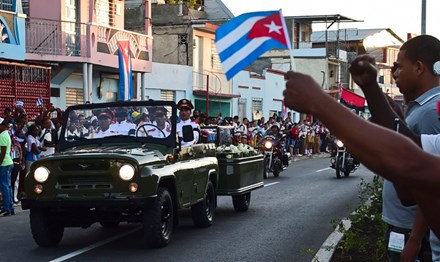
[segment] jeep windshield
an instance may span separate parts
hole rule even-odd
[[[156,143],[166,145],[170,147],[175,147],[176,141],[176,107],[174,102],[162,101],[139,101],[135,102],[120,102],[96,104],[88,104],[72,106],[67,109],[64,116],[60,136],[60,150],[83,145],[87,145],[111,143]]]

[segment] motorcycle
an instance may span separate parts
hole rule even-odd
[[[259,150],[264,154],[263,175],[264,179],[268,178],[270,172],[272,172],[275,177],[278,177],[281,171],[285,170],[288,166],[290,161],[290,153],[284,150],[285,147],[283,143],[285,136],[283,136],[278,142],[275,137],[276,136],[270,135],[266,135],[263,139],[262,145]]]
[[[347,177],[359,167],[360,163],[353,156],[350,152],[348,152],[342,141],[336,139],[334,148],[332,149],[333,157],[331,157],[331,167],[335,169],[336,171],[336,176],[338,179],[341,178],[341,173],[342,173]]]

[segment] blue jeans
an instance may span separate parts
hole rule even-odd
[[[13,166],[14,165],[9,165],[7,166],[0,166],[0,192],[1,190],[3,200],[2,201],[2,208],[9,212],[14,212],[13,202],[12,199],[11,178],[11,174]]]

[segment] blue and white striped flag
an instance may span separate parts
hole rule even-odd
[[[43,99],[40,95],[40,98],[39,96],[36,102],[36,106],[42,106],[43,104]]]
[[[266,52],[274,48],[291,49],[288,33],[284,19],[280,10],[278,11],[269,11],[246,13],[239,16],[229,21],[221,26],[217,29],[215,38],[216,46],[222,65],[224,71],[228,80],[229,80],[239,72],[248,66],[260,56]]]

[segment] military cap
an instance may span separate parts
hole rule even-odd
[[[154,112],[155,115],[167,115],[167,111],[168,112],[165,107],[157,107]]]
[[[98,117],[98,119],[107,118],[113,119],[111,118],[113,118],[113,114],[110,110],[106,110],[102,112],[101,112]]]
[[[180,110],[184,108],[186,108],[192,110],[194,108],[191,102],[187,99],[182,99],[178,102],[177,107]]]

